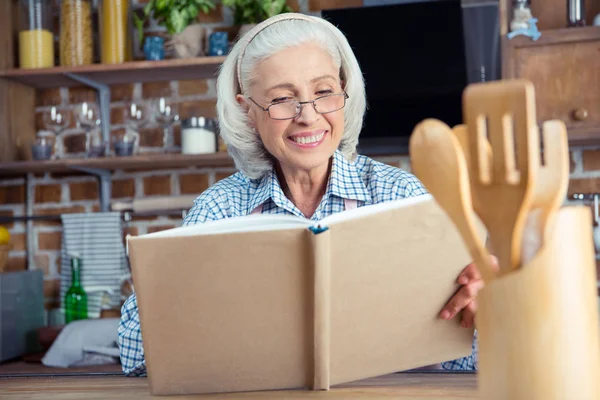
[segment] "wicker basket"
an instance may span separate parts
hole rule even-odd
[[[4,245],[0,245],[0,273],[5,272],[5,268],[6,268],[9,256],[9,252],[12,248],[12,244],[8,244]]]

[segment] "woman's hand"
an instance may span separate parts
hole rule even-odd
[[[462,286],[457,292],[446,304],[440,313],[440,318],[448,320],[453,318],[462,310],[462,316],[461,325],[466,328],[472,327],[477,309],[476,295],[484,287],[484,283],[480,273],[474,263],[471,263],[460,273],[456,282]],[[496,272],[498,269],[498,261],[495,256],[491,256],[491,264]]]

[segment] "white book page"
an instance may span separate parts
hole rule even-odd
[[[322,219],[319,223],[320,226],[325,227],[329,226],[338,222],[361,218],[388,210],[401,208],[410,206],[424,202],[430,201],[434,198],[429,194],[417,196],[380,203],[357,208],[355,209],[345,211],[331,215]]]
[[[334,214],[319,221],[312,221],[308,219],[290,215],[276,214],[254,214],[201,223],[189,226],[185,226],[143,235],[137,238],[151,238],[174,237],[225,233],[265,231],[282,229],[307,228],[313,226],[321,226],[325,227],[338,222],[361,218],[377,213],[392,209],[406,207],[423,202],[432,200],[432,196],[428,194],[361,207]]]
[[[281,229],[305,228],[314,224],[311,220],[290,215],[274,214],[251,214],[251,215],[235,217],[214,221],[210,221],[193,225],[180,227],[139,236],[139,238],[153,238],[174,237],[215,234],[220,233],[246,232],[276,230]]]

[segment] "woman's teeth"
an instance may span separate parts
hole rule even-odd
[[[298,143],[303,144],[307,144],[314,143],[320,141],[323,137],[325,133],[324,132],[320,134],[307,137],[291,137],[292,140]]]

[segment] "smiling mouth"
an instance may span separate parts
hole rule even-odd
[[[289,137],[290,140],[296,143],[301,144],[312,144],[317,143],[321,141],[325,135],[327,131],[323,131],[322,133],[310,136],[305,136]]]

